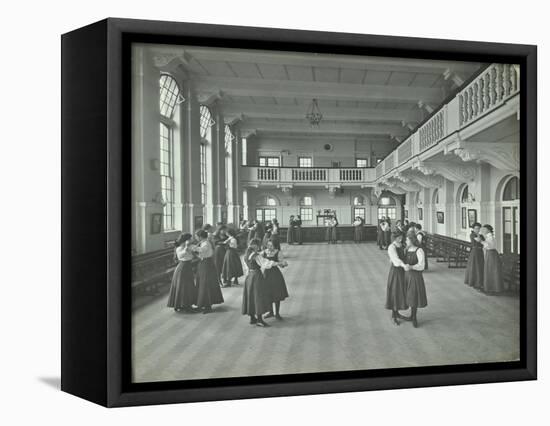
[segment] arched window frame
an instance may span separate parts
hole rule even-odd
[[[520,199],[520,191],[519,178],[516,176],[511,176],[505,184],[503,188],[502,195],[502,201],[509,202],[516,201]],[[507,192],[511,192],[508,197]]]
[[[160,90],[159,101],[159,110],[161,115],[169,119],[172,119],[177,106],[184,100],[179,86],[174,77],[169,74],[161,74],[159,81]]]

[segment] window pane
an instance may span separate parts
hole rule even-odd
[[[299,167],[312,167],[312,159],[309,157],[299,157]]]
[[[311,208],[300,208],[300,214],[302,221],[312,221],[313,219],[313,209]]]
[[[367,166],[367,160],[365,159],[356,159],[356,167],[361,168],[366,168]]]
[[[177,99],[180,94],[180,90],[175,80],[171,75],[163,74],[160,78],[159,82],[160,88],[159,104],[160,112],[165,117],[172,118],[177,104]]]

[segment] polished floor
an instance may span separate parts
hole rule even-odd
[[[464,269],[448,269],[445,264],[430,263],[430,270],[424,275],[428,294],[428,307],[419,311],[420,328],[415,329],[407,322],[395,327],[390,321],[390,312],[384,309],[387,276],[389,265],[386,252],[381,251],[372,243],[356,245],[350,243],[334,245],[318,244],[283,247],[290,266],[283,271],[291,297],[281,304],[284,321],[268,320],[273,327],[264,329],[248,325],[248,318],[241,315],[242,286],[223,289],[225,303],[214,307],[214,312],[208,315],[176,313],[166,307],[166,296],[159,297],[133,311],[133,380],[140,382],[281,374],[328,371],[489,362],[519,359],[519,299],[513,296],[489,296],[479,293],[463,284]]]

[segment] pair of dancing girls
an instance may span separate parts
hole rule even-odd
[[[427,298],[425,285],[423,277],[423,272],[425,268],[425,252],[420,246],[419,242],[414,233],[409,232],[406,236],[406,246],[403,248],[403,241],[404,235],[400,232],[394,232],[392,235],[392,241],[388,247],[388,254],[391,264],[387,284],[387,291],[385,308],[392,311],[391,321],[395,325],[400,325],[400,320],[411,321],[414,327],[418,328],[417,312],[418,308],[423,308],[427,306]],[[405,316],[399,313],[400,310],[407,310],[411,309],[410,316]]]
[[[203,229],[196,232],[197,243],[193,243],[191,233],[182,233],[175,243],[175,251],[178,264],[173,275],[169,295],[167,306],[178,312],[196,313],[201,311],[205,314],[212,312],[212,305],[224,303],[224,299],[220,287],[214,260],[214,244],[210,239],[207,231]]]
[[[243,257],[248,268],[248,274],[245,280],[242,305],[242,314],[250,316],[250,324],[262,327],[270,327],[263,319],[273,317],[279,320],[283,320],[280,314],[280,302],[288,297],[288,293],[285,281],[280,269],[289,265],[283,258],[281,251],[277,248],[272,240],[268,240],[264,251],[261,246],[262,241],[258,239],[252,239]]]

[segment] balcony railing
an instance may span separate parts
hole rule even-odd
[[[303,183],[310,184],[323,183],[321,184],[348,183],[354,183],[373,182],[375,179],[375,170],[371,168],[317,168],[270,167],[248,166],[242,166],[242,181],[268,183],[291,183],[298,184]]]

